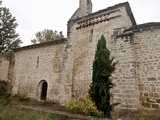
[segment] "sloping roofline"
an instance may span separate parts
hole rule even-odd
[[[136,22],[131,10],[130,6],[128,2],[124,2],[124,3],[117,4],[113,6],[109,7],[105,9],[100,10],[98,11],[85,16],[86,17],[91,17],[97,15],[101,13],[105,13],[104,12],[113,10],[120,7],[125,6],[127,13],[131,21],[133,26],[136,25]],[[79,17],[81,18],[77,18],[73,20],[69,20],[68,22],[75,21],[77,21],[81,19],[82,18],[84,17]]]
[[[160,28],[160,22],[148,22],[150,23],[146,23],[133,26],[126,30],[126,31],[137,30],[149,28]]]
[[[61,38],[63,39],[51,41],[37,44],[33,45],[32,45],[21,47],[14,49],[15,52],[18,52],[19,51],[31,49],[38,48],[42,47],[47,46],[58,44],[66,43],[67,39],[68,38]]]

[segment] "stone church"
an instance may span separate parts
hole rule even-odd
[[[12,68],[7,62],[7,60],[1,60],[0,65],[0,76],[5,76],[0,78],[4,80],[11,79],[12,89],[13,94],[27,93],[27,96],[33,99],[40,100],[45,100],[59,103],[63,105],[72,100],[77,100],[88,95],[88,91],[92,78],[92,67],[96,49],[97,43],[101,36],[104,35],[106,39],[106,46],[111,52],[111,56],[113,56],[118,63],[116,67],[117,68],[112,77],[116,87],[111,91],[113,96],[113,102],[119,102],[121,103],[120,107],[123,108],[127,107],[135,109],[141,108],[154,109],[160,108],[160,23],[156,22],[148,23],[137,25],[128,2],[121,3],[96,12],[92,13],[92,4],[91,0],[79,0],[79,7],[68,21],[68,25],[67,38],[50,42],[27,46],[19,48],[15,50],[15,63],[12,70],[7,70]],[[7,71],[12,71],[12,75],[6,77]],[[7,64],[8,68],[4,68],[4,64]]]

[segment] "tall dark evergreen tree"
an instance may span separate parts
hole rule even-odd
[[[1,13],[0,20],[0,53],[7,53],[13,51],[13,49],[19,47],[22,42],[19,37],[18,33],[16,33],[16,28],[18,24],[17,25],[15,17],[12,17],[12,14],[10,12],[8,8],[4,7],[0,7],[1,8],[0,15]]]
[[[114,87],[115,86],[112,82],[111,78],[111,74],[113,73],[116,68],[115,69],[116,63],[117,62],[113,62],[114,58],[110,58],[110,52],[106,47],[106,41],[104,36],[102,35],[100,40],[98,42],[96,54],[95,53],[95,58],[93,64],[93,73],[92,82],[90,86],[89,94],[92,101],[95,102],[96,105],[98,110],[102,111],[104,116],[109,117],[110,117],[111,106],[110,103],[110,89]]]

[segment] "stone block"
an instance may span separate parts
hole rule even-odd
[[[160,99],[156,99],[156,102],[159,103],[160,103]]]
[[[155,87],[153,85],[151,88],[151,92],[155,92]]]
[[[152,104],[152,106],[151,104],[152,108],[160,108],[159,104]]]
[[[144,96],[140,96],[139,100],[141,101],[145,101],[145,97]]]
[[[150,98],[146,98],[146,101],[150,103],[155,103],[155,101]]]
[[[153,97],[153,93],[151,91],[149,94],[150,97]]]
[[[142,106],[149,108],[150,108],[150,103],[144,102],[142,102]]]
[[[160,69],[160,65],[159,66],[158,64],[157,69]]]
[[[148,97],[148,93],[146,92],[145,91],[144,96]]]
[[[139,87],[140,92],[141,91],[144,91],[144,87],[142,86],[143,87]]]
[[[148,77],[148,81],[155,81],[158,80],[154,77]]]
[[[154,95],[154,98],[159,98],[159,94],[157,93],[152,94]]]
[[[143,47],[144,49],[145,47],[145,49],[149,47],[149,45],[148,44],[144,44]]]
[[[143,92],[140,92],[140,96],[143,96]]]
[[[120,90],[113,90],[113,93],[120,93]]]
[[[156,91],[159,92],[160,92],[160,88],[157,88]]]
[[[148,87],[145,87],[145,91],[148,92],[150,92],[150,87],[146,86]]]

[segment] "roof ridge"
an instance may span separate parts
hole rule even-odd
[[[160,22],[146,22],[148,23],[144,23],[136,25],[135,25],[126,30],[127,31],[132,30],[145,28],[150,27],[155,27],[160,26]]]
[[[67,40],[67,38],[62,38],[62,39],[50,41],[41,43],[35,44],[30,45],[21,47],[14,49],[15,52],[18,51],[29,49],[37,48],[41,47],[46,46],[57,44],[65,43]]]
[[[107,11],[110,11],[119,7],[124,6],[125,6],[126,10],[127,13],[130,18],[133,25],[136,25],[136,22],[131,10],[130,6],[128,2],[122,2],[124,3],[119,3],[112,6],[110,6],[104,9],[102,9],[93,13],[91,13],[85,16],[81,17],[71,20],[67,21],[69,22],[73,21],[77,21],[81,19],[82,18],[87,17],[91,17],[99,14]]]

